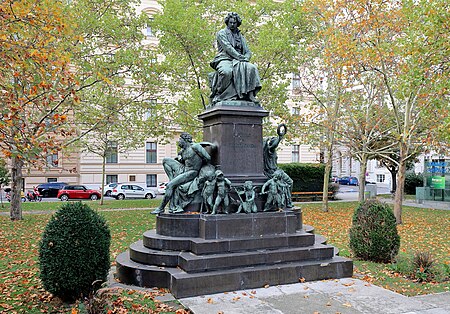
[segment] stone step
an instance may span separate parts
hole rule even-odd
[[[143,264],[172,267],[180,267],[187,272],[199,272],[229,268],[246,267],[264,264],[273,264],[307,260],[318,260],[332,258],[334,254],[334,247],[318,243],[307,247],[300,247],[272,249],[268,250],[264,249],[248,251],[235,252],[233,253],[225,252],[218,254],[198,255],[191,252],[169,251],[154,250],[147,248],[142,245],[142,240],[133,243],[130,247],[130,258],[135,261]]]
[[[266,285],[274,285],[294,283],[300,280],[310,281],[334,278],[351,277],[353,270],[353,264],[351,260],[337,256],[319,261],[301,261],[268,265],[262,265],[193,273],[188,273],[179,268],[140,264],[130,259],[129,251],[120,254],[116,259],[117,267],[117,275],[122,283],[144,287],[153,287],[168,288],[176,298],[180,298],[229,291],[264,287]]]
[[[189,251],[198,255],[209,254],[213,254],[225,252],[236,252],[249,250],[266,249],[272,249],[284,247],[306,247],[314,244],[315,240],[313,234],[304,230],[300,230],[291,234],[284,234],[268,236],[263,236],[256,238],[246,237],[242,238],[220,239],[209,239],[185,237],[173,237],[156,234],[156,230],[149,230],[144,233],[143,238],[143,245],[149,249],[179,251]]]

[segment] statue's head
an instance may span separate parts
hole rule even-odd
[[[252,188],[252,181],[245,181],[244,184],[244,188],[248,190],[251,190]]]
[[[235,22],[236,23],[236,27],[239,27],[241,25],[242,21],[242,20],[239,15],[235,12],[231,12],[229,13],[228,13],[224,20],[225,24],[230,28],[230,20]]]
[[[189,133],[185,132],[184,132],[180,135],[180,139],[178,143],[180,147],[184,147],[188,144],[191,144],[192,142],[192,137]]]
[[[220,170],[216,170],[215,173],[215,177],[218,179],[222,179],[224,175],[222,171]]]
[[[282,170],[279,169],[277,170],[273,173],[273,178],[278,179],[276,180],[281,180],[282,178],[283,173]]]

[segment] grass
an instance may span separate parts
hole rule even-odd
[[[391,194],[379,194],[378,193],[377,198],[382,199],[393,199],[393,195]],[[413,195],[409,194],[405,194],[403,197],[403,199],[408,200],[416,200],[416,196],[415,194]]]
[[[120,200],[108,199],[104,200],[104,204],[100,206],[100,201],[96,201],[84,200],[81,202],[85,202],[92,208],[98,210],[106,210],[126,208],[155,208],[160,204],[161,200],[153,199],[154,200],[142,199],[130,199]],[[42,202],[25,202],[21,204],[23,212],[34,211],[52,211],[56,210],[60,207],[62,202],[60,201],[50,202],[44,201]],[[10,205],[7,201],[2,208],[0,205],[0,212],[10,212]]]
[[[26,214],[31,209],[25,209],[24,220],[12,222],[7,216],[0,216],[0,240],[2,244],[0,248],[0,294],[2,298],[0,305],[0,312],[8,311],[22,313],[70,312],[71,308],[82,305],[63,304],[43,290],[39,277],[38,254],[39,240],[47,222],[51,216],[51,212],[37,215]],[[450,240],[448,236],[450,215],[450,211],[404,207],[403,214],[404,224],[398,227],[401,238],[401,256],[408,256],[419,250],[430,251],[440,264],[450,266]],[[338,247],[341,255],[351,257],[348,242],[348,231],[350,227],[353,210],[357,206],[356,202],[340,202],[331,204],[329,213],[322,212],[320,203],[302,204],[304,223],[315,227],[315,232],[328,238],[328,243]],[[415,282],[403,276],[390,265],[354,260],[356,276],[369,282],[409,296],[413,295],[449,291],[449,282],[421,283]],[[155,216],[151,215],[148,210],[134,209],[136,210],[122,210],[102,211],[101,213],[107,220],[112,234],[111,255],[112,266],[116,256],[127,249],[130,244],[141,238],[143,232],[155,227]],[[109,296],[109,301],[130,311],[137,308],[154,309],[157,313],[164,312],[171,313],[167,306],[154,300],[154,295],[160,292],[142,293],[134,291],[120,291]],[[121,204],[134,208],[150,208],[155,206],[158,201],[141,200],[137,201],[112,201],[107,202],[104,206],[98,206],[99,202],[89,202],[90,205],[97,205],[101,210]],[[60,206],[60,202],[54,204]]]
[[[403,224],[397,227],[401,238],[400,257],[405,258],[411,256],[417,251],[430,251],[443,271],[450,266],[450,240],[448,236],[450,216],[450,211],[407,207],[403,207]],[[331,204],[329,213],[321,212],[321,204],[302,204],[304,223],[315,227],[315,232],[328,238],[328,243],[339,248],[341,256],[352,257],[349,247],[348,233],[350,228],[353,211],[357,206],[356,202],[343,202]],[[380,264],[354,259],[355,271],[356,276],[379,286],[410,296],[422,294],[450,291],[450,281],[425,283],[418,283],[398,272],[392,270],[392,264]]]

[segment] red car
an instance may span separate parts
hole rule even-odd
[[[68,185],[63,188],[64,189],[59,190],[57,197],[58,198],[62,201],[67,201],[70,199],[84,199],[97,200],[101,198],[101,195],[99,191],[95,190],[89,189],[82,185]]]

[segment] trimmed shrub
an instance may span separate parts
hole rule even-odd
[[[323,164],[292,163],[286,164],[278,164],[278,167],[285,171],[289,175],[293,181],[293,191],[298,192],[317,192],[323,190],[323,180],[325,165]]]
[[[352,225],[350,229],[350,247],[356,257],[366,260],[385,263],[393,260],[398,253],[400,244],[400,238],[397,231],[396,220],[391,208],[387,204],[374,200],[367,200],[359,205],[355,211],[353,216]]]
[[[416,187],[422,187],[423,185],[424,179],[422,174],[408,173],[407,172],[405,179],[404,192],[407,194],[411,195],[415,195],[416,193]]]
[[[45,229],[40,242],[39,254],[40,268],[40,277],[46,290],[65,301],[71,301],[97,290],[106,279],[110,266],[109,248],[111,239],[110,232],[105,219],[87,205],[80,202],[64,204],[51,218]]]

